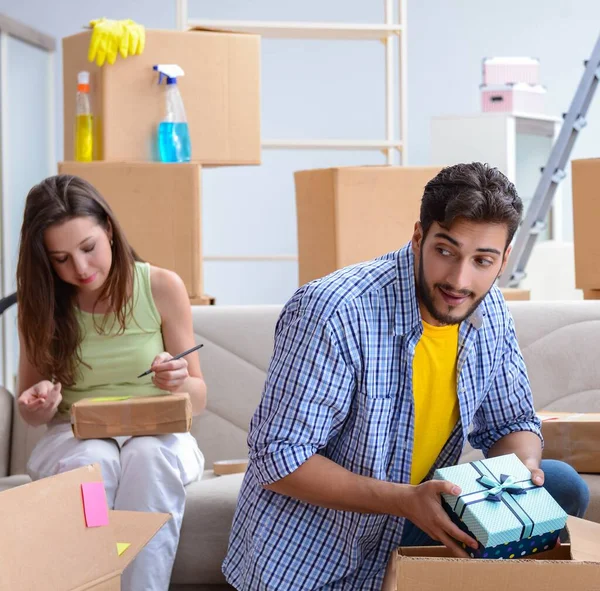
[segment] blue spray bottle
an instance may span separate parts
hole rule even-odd
[[[189,162],[191,158],[191,145],[187,120],[182,98],[177,85],[177,77],[185,75],[182,68],[174,64],[156,64],[153,69],[159,72],[159,84],[166,78],[165,94],[166,104],[165,118],[159,123],[158,132],[158,141],[159,157],[162,162]]]

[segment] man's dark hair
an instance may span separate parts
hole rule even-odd
[[[442,169],[425,187],[420,210],[420,219],[424,239],[433,222],[436,222],[448,229],[457,218],[463,218],[470,221],[506,224],[508,231],[506,247],[510,244],[521,220],[523,205],[514,185],[497,169],[481,162],[459,164]]]

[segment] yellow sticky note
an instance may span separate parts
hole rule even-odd
[[[129,396],[121,396],[119,397],[100,397],[88,399],[92,402],[101,402],[120,401],[127,400],[133,397]]]
[[[117,547],[118,555],[120,556],[129,548],[131,544],[129,543],[121,543],[117,542]]]

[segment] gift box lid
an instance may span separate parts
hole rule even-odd
[[[566,525],[567,515],[545,488],[534,485],[530,479],[530,472],[514,453],[501,456],[440,469],[435,471],[433,478],[448,481],[460,487],[462,494],[458,496],[444,494],[443,499],[484,547],[490,547],[559,530]]]

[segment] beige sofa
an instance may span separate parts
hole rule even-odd
[[[209,388],[208,410],[194,422],[193,431],[206,457],[206,467],[210,469],[214,460],[246,457],[246,437],[249,420],[259,401],[267,367],[272,350],[274,326],[280,310],[278,306],[229,307],[194,307],[194,323],[197,340],[206,344],[201,353],[202,365]],[[514,316],[518,335],[529,372],[538,409],[600,412],[600,301],[570,302],[512,302],[510,306]],[[172,591],[206,591],[226,588],[220,566],[226,550],[230,526],[242,477],[238,475],[216,477],[208,470],[202,480],[188,486],[188,499],[181,540],[173,575]],[[29,480],[22,475],[27,457],[39,436],[39,430],[25,427],[16,415],[12,397],[7,391],[0,391],[0,489],[18,485]],[[587,517],[600,523],[600,476],[585,475],[593,495]],[[469,458],[476,452],[466,451],[465,458]]]

